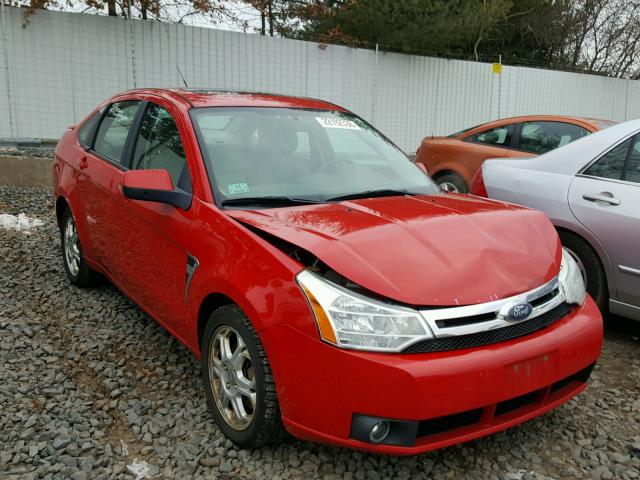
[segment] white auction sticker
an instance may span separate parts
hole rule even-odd
[[[360,130],[360,127],[354,122],[350,120],[341,118],[327,117],[315,117],[316,121],[324,128],[334,128],[354,130]]]

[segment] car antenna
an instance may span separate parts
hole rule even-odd
[[[176,67],[184,84],[185,88],[189,88],[185,79],[178,65],[176,65]]]

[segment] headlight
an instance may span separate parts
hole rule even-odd
[[[564,247],[562,250],[562,262],[558,279],[566,300],[569,303],[581,305],[584,303],[586,296],[586,289],[584,280],[582,274],[578,265],[571,255]]]
[[[297,275],[297,280],[312,308],[322,339],[339,347],[346,348],[377,351],[401,351],[416,340],[431,336],[419,313],[409,308],[391,305],[361,296],[324,279],[308,270],[304,270]]]

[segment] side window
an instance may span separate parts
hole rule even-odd
[[[633,140],[634,144],[629,153],[629,156],[623,178],[626,181],[635,183],[640,184],[640,136],[636,135]]]
[[[122,164],[124,150],[128,134],[134,120],[137,111],[140,105],[140,101],[125,101],[115,103],[110,106],[99,127],[94,145],[94,150],[98,153],[113,161]]]
[[[466,141],[499,147],[507,147],[510,145],[514,127],[512,123],[511,125],[500,126],[493,129],[478,133],[466,139]]]
[[[524,122],[521,129],[519,148],[525,151],[538,154],[542,154],[567,144],[590,133],[587,130],[577,125],[561,122],[549,122],[541,121],[539,122]]]
[[[144,115],[136,141],[131,168],[136,170],[157,169],[164,169],[168,171],[174,186],[190,193],[192,189],[191,180],[183,147],[176,123],[168,111],[150,102]]]
[[[584,174],[596,177],[619,180],[622,179],[622,175],[624,168],[625,161],[630,144],[632,140],[630,139],[618,145],[605,154],[587,169]]]
[[[77,136],[79,144],[85,148],[90,148],[98,125],[103,112],[104,112],[104,108],[98,111],[93,115],[79,128]]]

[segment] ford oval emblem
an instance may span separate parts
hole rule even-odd
[[[516,322],[524,320],[530,316],[532,312],[533,308],[531,304],[527,303],[520,303],[508,306],[504,315],[505,320],[509,321]]]

